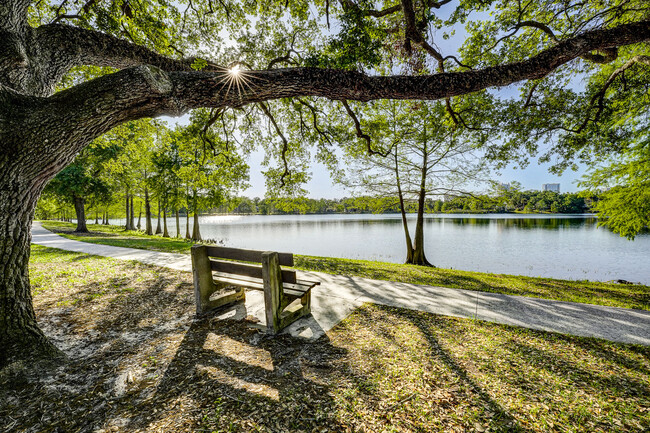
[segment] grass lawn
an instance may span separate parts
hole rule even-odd
[[[481,291],[601,305],[650,310],[650,287],[642,285],[609,283],[541,278],[486,273],[378,262],[324,257],[301,256],[295,255],[296,268],[304,270],[363,277],[376,279]],[[90,234],[83,235],[71,233],[76,225],[68,223],[45,221],[43,226],[68,238],[87,242],[168,252],[188,253],[193,242],[145,235],[140,232],[126,231],[116,226],[89,225]]]
[[[309,341],[288,336],[268,337],[251,318],[232,320],[210,317],[194,322],[191,274],[140,264],[33,246],[30,265],[36,313],[43,330],[70,355],[70,362],[38,378],[26,379],[17,374],[18,365],[0,372],[0,431],[75,431],[340,432],[552,432],[642,432],[650,430],[650,348],[542,332],[472,320],[442,317],[431,314],[370,305],[363,306],[318,341]]]

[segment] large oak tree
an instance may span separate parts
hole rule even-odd
[[[647,62],[647,43],[650,39],[649,7],[645,0],[621,0],[585,2],[562,0],[529,1],[427,0],[377,1],[339,0],[245,2],[201,0],[175,2],[114,0],[3,0],[0,7],[0,365],[17,360],[58,354],[38,327],[32,306],[28,270],[30,231],[35,205],[46,183],[62,170],[90,141],[126,121],[164,115],[178,116],[200,106],[219,110],[283,98],[314,97],[336,100],[413,99],[444,100],[459,123],[468,121],[455,108],[453,97],[530,80],[521,102],[526,108],[552,102],[553,90],[572,85],[569,76],[605,77],[569,102],[574,106],[589,102],[585,124],[595,123],[599,114],[608,115],[608,89],[620,76]],[[450,57],[436,44],[461,22],[467,22],[467,38],[460,53]],[[240,74],[216,65],[209,53],[234,61],[238,52],[252,68]],[[230,29],[235,39],[224,42],[220,26]],[[538,87],[548,91],[546,100],[534,92]],[[378,74],[382,70],[396,71],[398,75]],[[351,112],[351,122],[359,123]]]

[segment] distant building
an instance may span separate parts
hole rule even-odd
[[[499,188],[504,191],[508,191],[512,188],[511,187],[510,183],[499,183]]]
[[[549,191],[553,192],[560,193],[560,184],[558,183],[552,183],[550,184],[543,184],[542,187],[542,191]]]

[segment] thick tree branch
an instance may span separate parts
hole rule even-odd
[[[12,32],[19,32],[24,30],[27,26],[27,13],[31,0],[3,0],[0,4],[0,30]]]
[[[106,66],[119,69],[146,64],[154,66],[164,70],[191,70],[191,65],[194,59],[175,60],[159,54],[149,49],[101,32],[60,24],[52,24],[39,27],[34,31],[41,46],[54,46],[58,55],[70,57],[74,65],[83,65]]]
[[[72,156],[91,140],[119,124],[129,120],[164,115],[179,115],[193,108],[204,107],[220,108],[230,106],[234,107],[281,98],[311,96],[340,100],[367,101],[377,99],[393,99],[434,100],[470,93],[490,87],[497,87],[528,79],[538,79],[550,73],[558,67],[588,52],[650,40],[650,21],[641,21],[611,29],[590,31],[549,48],[527,60],[478,70],[421,76],[389,76],[373,77],[354,71],[307,68],[278,69],[262,71],[242,71],[243,85],[236,87],[229,85],[232,76],[225,72],[182,71],[168,72],[152,67],[129,68],[76,86],[47,98],[28,98],[6,89],[0,92],[0,99],[7,97],[15,99],[10,104],[12,112],[0,117],[33,119],[35,130],[42,130],[41,123],[47,117],[47,124],[51,126],[52,140],[70,144]],[[29,135],[29,119],[21,130],[23,134]],[[52,162],[59,169],[62,163],[53,156]],[[35,137],[26,137],[25,142],[39,142]]]

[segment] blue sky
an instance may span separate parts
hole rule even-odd
[[[561,177],[548,172],[548,165],[539,165],[534,161],[524,169],[507,168],[502,171],[500,176],[494,175],[493,179],[504,182],[519,181],[522,185],[523,189],[540,190],[543,183],[560,183],[561,192],[574,192],[578,189],[574,182],[582,176],[584,169],[577,172],[567,171]],[[311,167],[312,179],[305,187],[309,192],[308,196],[314,198],[339,198],[352,195],[339,185],[333,184],[326,168],[313,160]],[[243,195],[250,197],[265,197],[265,182],[261,165],[263,158],[263,152],[256,152],[251,155],[249,162],[251,167],[250,180],[251,187],[244,191]]]

